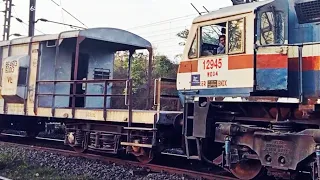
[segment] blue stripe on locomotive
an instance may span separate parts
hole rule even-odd
[[[286,68],[279,68],[277,69],[257,69],[256,72],[257,86],[257,90],[287,90],[288,88],[288,69]]]
[[[320,78],[320,71],[315,71],[309,70],[311,71],[303,71],[302,79],[303,81],[303,92],[305,96],[314,97],[319,96],[320,92],[320,86],[319,82]],[[296,71],[289,71],[289,92],[290,96],[293,96],[298,97],[299,95],[299,73]]]

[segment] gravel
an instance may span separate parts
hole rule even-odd
[[[92,160],[79,157],[68,157],[53,153],[51,153],[39,150],[38,151],[26,149],[19,147],[8,145],[0,142],[0,175],[10,178],[17,179],[72,179],[97,179],[134,180],[162,180],[166,179],[175,180],[188,180],[189,178],[177,175],[162,173],[152,173],[140,168],[106,163],[98,160]]]

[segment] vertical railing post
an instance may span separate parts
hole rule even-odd
[[[129,79],[128,82],[127,90],[128,106],[128,127],[131,127],[132,123],[132,79]],[[128,131],[127,142],[130,142],[131,138],[131,132],[130,130]]]
[[[76,44],[75,57],[74,72],[73,76],[72,91],[72,118],[75,118],[75,110],[76,88],[77,84],[75,80],[77,80],[78,70],[79,58],[80,44],[84,39],[84,37],[79,36],[78,38],[77,36]]]
[[[132,123],[132,108],[133,110],[132,105],[132,79],[129,79],[128,88],[128,109],[129,113],[128,120],[128,127],[130,127]]]
[[[39,105],[38,100],[38,86],[39,88],[38,76],[37,76],[35,85],[34,94],[34,105],[33,103],[34,107],[33,110],[35,115],[37,115],[37,109]],[[39,70],[38,69],[37,74],[39,74]]]
[[[128,67],[127,75],[126,88],[126,93],[125,97],[128,99],[125,99],[125,102],[128,107],[128,122],[127,126],[130,127],[131,127],[132,123],[132,87],[131,70],[131,62],[133,54],[136,51],[132,50],[129,50]],[[131,132],[129,129],[127,137],[127,142],[130,142],[131,138]],[[129,102],[126,102],[127,101]]]
[[[158,105],[157,106],[157,113],[160,113],[161,107],[161,82],[162,82],[161,78],[159,78],[157,88],[157,97],[156,95]]]
[[[33,36],[32,38],[31,36],[30,41],[28,44],[28,48],[29,62],[29,66],[27,70],[27,78],[25,86],[24,103],[24,115],[27,115],[27,110],[28,112],[27,108],[28,96],[29,91],[30,83],[31,66],[33,54],[32,51],[32,46]],[[38,59],[37,60],[38,62]]]
[[[55,115],[55,98],[54,94],[56,93],[56,82],[55,82],[57,79],[57,72],[56,74],[57,62],[58,58],[60,49],[60,43],[61,33],[60,33],[57,40],[56,41],[56,49],[55,53],[54,68],[53,90],[52,95],[52,110],[51,108],[52,117],[56,116]]]
[[[56,88],[56,83],[57,83],[55,79],[53,82],[54,90],[53,88],[52,99],[52,111],[51,109],[52,113],[52,117],[56,116],[55,115],[55,100],[56,94],[55,96],[56,92],[55,94]]]
[[[299,45],[298,48],[298,63],[299,71],[298,69],[299,75],[299,98],[301,103],[305,102],[304,101],[304,97],[303,84],[303,60],[302,47],[303,49],[302,45]]]
[[[107,104],[106,106],[107,102],[107,87],[108,81],[106,80],[104,84],[104,92],[103,97],[104,99],[103,104],[104,102],[103,109],[103,115],[105,122],[106,120],[106,108]]]
[[[151,48],[149,49],[148,50],[149,54],[148,69],[148,83],[147,94],[148,94],[147,96],[146,109],[149,110],[151,109],[151,102],[150,104],[151,96],[150,98],[151,94],[151,85],[152,81],[151,83],[152,77],[152,69],[153,53],[152,48]]]

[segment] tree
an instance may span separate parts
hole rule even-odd
[[[134,54],[131,63],[131,76],[133,83],[133,109],[141,109],[145,108],[147,99],[148,86],[147,82],[148,78],[148,55],[141,53],[137,53],[139,54]],[[163,77],[175,79],[178,67],[178,65],[171,62],[166,56],[162,55],[155,55],[153,59],[152,70],[152,82],[157,78]],[[128,61],[129,52],[119,52],[115,54],[114,71],[114,79],[127,79]],[[118,84],[113,86],[113,94],[124,94],[125,87],[125,83],[116,83]],[[124,105],[124,98],[115,97],[112,103],[113,108],[126,108]],[[172,93],[172,88],[169,93]],[[150,89],[153,91],[153,88]],[[176,90],[175,86],[174,90]]]
[[[188,29],[184,29],[186,30],[181,31],[176,34],[176,36],[182,39],[182,42],[179,42],[180,47],[181,46],[185,46],[186,42],[187,39],[189,34],[189,30]],[[174,57],[176,58],[180,58],[182,57],[182,53],[178,54]]]
[[[158,78],[162,77],[171,78],[175,79],[176,77],[178,66],[178,65],[171,62],[166,56],[162,55],[159,55],[154,57],[153,72],[153,78]]]
[[[190,30],[186,29],[182,31],[181,30],[178,34],[177,32],[177,36],[182,39],[183,39],[183,42],[180,42],[179,45],[184,46],[188,37],[189,33],[189,31]]]

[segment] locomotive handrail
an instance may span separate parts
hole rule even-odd
[[[256,45],[256,48],[263,47],[268,47],[283,46],[299,46],[297,47],[307,45],[313,45],[320,44],[320,42],[308,42],[306,43],[301,43],[287,44],[272,44],[260,45]]]
[[[38,83],[55,83],[53,82],[62,83],[81,83],[88,82],[86,83],[102,82],[124,82],[128,80],[126,79],[94,79],[92,80],[37,80]]]
[[[154,82],[154,105],[157,106],[158,105],[157,100],[157,91],[158,83],[156,82],[160,79],[155,79]]]
[[[176,82],[176,79],[170,78],[166,78],[160,77],[162,78],[158,78],[163,82]]]
[[[161,92],[162,86],[162,82],[176,83],[176,79],[168,78],[158,78],[154,80],[154,106],[156,106],[157,111],[160,111],[161,107],[161,99],[175,99],[179,100],[179,96],[175,95],[163,95]],[[177,106],[178,110],[180,106],[178,101],[178,108]]]
[[[129,105],[127,101],[128,90],[128,86],[129,80],[126,81],[125,90],[125,105],[128,106]]]
[[[67,96],[71,97],[69,96],[83,97],[87,96],[96,97],[104,96],[104,94],[54,94],[55,96]],[[125,95],[119,94],[111,94],[113,95],[109,94],[110,95],[106,94],[105,96],[109,97],[113,96],[120,97],[126,96]],[[47,96],[54,95],[52,94],[54,93],[38,93],[37,96]]]

